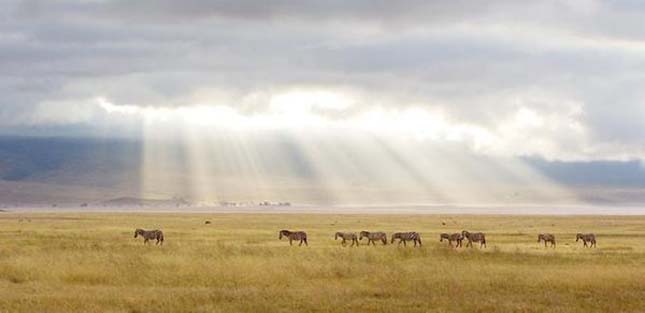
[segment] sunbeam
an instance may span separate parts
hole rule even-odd
[[[574,192],[538,173],[517,156],[505,154],[515,137],[506,135],[520,128],[538,128],[546,125],[544,117],[522,107],[509,118],[507,124],[499,125],[500,135],[478,126],[451,120],[446,113],[438,109],[426,109],[416,106],[398,110],[376,108],[368,111],[351,111],[356,101],[352,96],[322,90],[291,90],[270,97],[267,111],[246,113],[221,105],[196,105],[171,108],[133,105],[116,105],[103,98],[97,98],[98,106],[108,114],[133,117],[143,124],[144,155],[142,163],[142,190],[150,195],[191,199],[193,203],[279,201],[294,201],[308,203],[353,204],[404,203],[409,204],[481,204],[555,202],[575,203],[579,200]]]

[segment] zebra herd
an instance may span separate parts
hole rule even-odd
[[[334,240],[342,239],[341,244],[343,247],[351,240],[351,246],[359,246],[359,242],[366,238],[368,247],[371,244],[376,246],[376,242],[381,241],[383,246],[387,244],[387,234],[384,232],[376,232],[362,231],[358,234],[351,232],[336,232],[334,236]],[[463,246],[463,239],[467,240],[466,247],[473,247],[473,243],[480,243],[480,248],[485,247],[487,242],[485,234],[481,232],[471,232],[464,230],[460,233],[440,233],[440,242],[446,240],[451,247],[459,248]],[[421,235],[417,232],[412,231],[410,232],[397,232],[392,234],[390,243],[394,243],[398,239],[398,245],[402,244],[407,247],[407,241],[412,241],[415,247],[422,246]],[[152,230],[136,229],[134,233],[134,238],[140,236],[144,238],[144,244],[146,244],[151,240],[156,240],[156,245],[163,245],[164,239],[164,233],[160,230]],[[294,241],[298,241],[301,247],[303,243],[308,247],[307,233],[303,231],[280,230],[278,238],[280,240],[287,238],[292,246]],[[582,240],[584,247],[596,247],[596,236],[592,233],[578,233],[576,236],[576,242]],[[554,235],[549,233],[542,233],[538,235],[537,243],[543,242],[546,248],[548,242],[552,248],[556,248],[556,240]],[[453,241],[457,244],[453,246]]]
[[[440,234],[440,242],[443,242],[443,240],[447,240],[450,246],[453,246],[452,242],[456,242],[456,247],[462,247],[463,240],[465,239],[469,240],[465,247],[472,247],[472,242],[480,243],[480,247],[486,247],[486,239],[484,233],[478,232],[472,233],[464,230],[460,233],[456,233],[450,234],[444,233]]]
[[[341,245],[344,246],[351,240],[351,246],[358,246],[363,239],[367,237],[367,245],[376,245],[376,241],[381,241],[383,245],[387,245],[387,236],[385,232],[376,232],[362,231],[358,234],[351,232],[336,232],[334,236],[335,240],[341,239]],[[451,247],[462,247],[464,238],[467,240],[466,247],[473,247],[473,243],[479,243],[481,248],[487,247],[487,243],[485,234],[481,232],[471,232],[464,230],[460,233],[455,233],[451,234],[445,233],[440,234],[440,242],[447,241]],[[400,244],[407,246],[407,241],[413,241],[415,246],[422,246],[421,235],[417,232],[398,232],[391,235],[391,244],[398,238]],[[307,234],[303,231],[294,231],[282,230],[278,233],[280,241],[284,237],[288,238],[291,246],[293,241],[301,240],[299,246],[304,242],[307,246]],[[576,242],[582,240],[585,247],[596,247],[596,241],[595,234],[591,233],[586,234],[578,233],[576,237]],[[554,249],[556,245],[555,235],[548,233],[538,234],[538,243],[543,241],[546,247],[549,242]],[[453,241],[457,244],[453,246]]]

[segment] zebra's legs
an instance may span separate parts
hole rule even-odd
[[[290,237],[289,240],[290,245],[292,245],[292,240]]]
[[[306,246],[308,246],[308,243],[307,238],[304,238],[303,240]]]

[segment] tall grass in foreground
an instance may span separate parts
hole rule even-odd
[[[645,312],[645,217],[541,217],[421,215],[407,216],[361,215],[159,214],[0,214],[0,312],[472,312]],[[361,230],[405,231],[414,230],[420,232],[424,241],[424,248],[388,246],[344,248],[332,239],[335,232]],[[485,231],[490,247],[454,250],[439,242],[438,233],[463,230]],[[132,236],[137,227],[164,229],[166,240],[164,247],[146,246]],[[308,231],[310,247],[290,247],[286,241],[278,241],[278,230],[284,228]],[[596,232],[598,239],[598,249],[586,249],[575,241],[575,232]],[[555,233],[559,242],[556,250],[536,243],[539,232]],[[208,218],[213,224],[203,225]]]

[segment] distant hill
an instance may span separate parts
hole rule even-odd
[[[116,198],[97,202],[96,205],[102,206],[115,207],[143,206],[188,206],[192,203],[182,198],[172,199],[147,199],[132,197],[120,197]]]
[[[451,177],[458,177],[462,169],[457,166],[456,173],[435,177],[435,168],[429,168],[421,176],[418,169],[403,171],[406,161],[394,159],[400,168],[387,167],[378,162],[372,162],[371,167],[361,167],[375,155],[373,151],[366,152],[347,144],[343,153],[345,159],[326,159],[310,155],[295,143],[285,139],[249,141],[244,143],[255,148],[248,154],[242,153],[239,145],[226,140],[210,142],[198,148],[209,152],[201,157],[200,164],[194,164],[190,154],[184,145],[176,143],[155,150],[136,140],[89,138],[0,137],[0,207],[28,205],[49,206],[62,205],[77,207],[83,204],[110,206],[180,206],[201,202],[252,202],[269,201],[319,204],[440,203],[446,199],[470,199],[471,203],[561,203],[581,202],[607,205],[615,203],[645,204],[645,171],[640,162],[555,162],[534,158],[519,159],[522,163],[557,188],[548,190],[530,185],[531,181],[519,183],[511,176],[496,173],[478,175],[475,180],[455,181]],[[481,168],[492,168],[495,164],[487,158],[470,157],[467,161]],[[336,156],[341,155],[336,146],[327,148],[333,150]],[[440,183],[441,190],[436,188],[436,183]],[[424,181],[429,176],[433,181]]]

